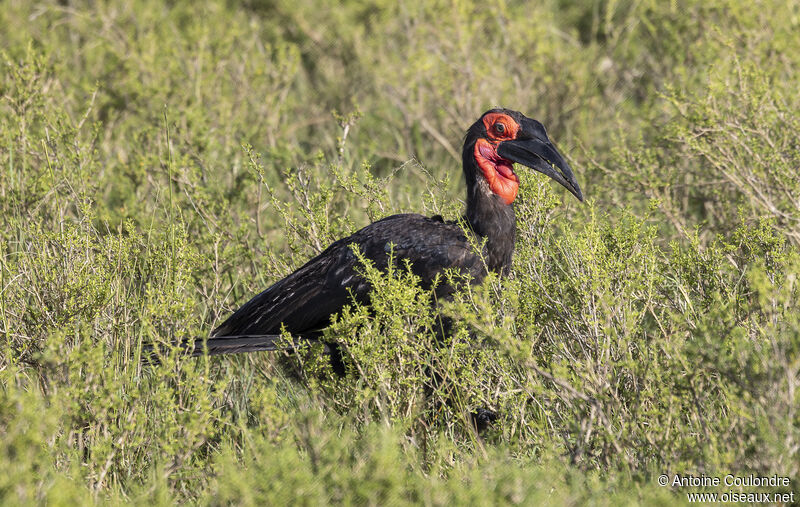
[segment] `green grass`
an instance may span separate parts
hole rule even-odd
[[[113,0],[106,2],[5,2],[0,12],[0,288],[0,499],[3,504],[78,503],[324,504],[673,503],[689,491],[657,486],[658,474],[786,475],[799,495],[800,397],[800,184],[799,7],[791,2],[553,0],[525,5],[512,2],[348,2],[330,11],[309,0],[199,3]],[[351,375],[337,379],[312,351],[192,359],[174,344],[205,335],[241,304],[338,238],[392,212],[414,211],[454,218],[463,210],[459,149],[465,130],[486,108],[512,107],[542,121],[574,168],[588,201],[582,205],[543,177],[524,172],[516,210],[520,222],[512,274],[462,292],[441,310],[457,324],[445,347],[436,345],[428,296],[406,271],[372,272],[374,316],[359,307],[348,308],[327,333],[349,351]],[[494,407],[502,417],[495,428],[478,438],[468,416],[477,407]],[[144,364],[142,346],[162,344],[159,364]],[[430,369],[446,382],[430,387]]]

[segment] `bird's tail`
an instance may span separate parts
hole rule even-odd
[[[279,334],[269,334],[267,335],[244,335],[214,336],[186,341],[180,345],[185,350],[193,357],[203,356],[207,350],[208,355],[218,355],[260,351],[295,351],[305,343],[309,343],[314,338],[294,337],[290,340]],[[165,346],[152,343],[143,345],[142,356],[144,361],[150,363],[159,363],[161,354],[163,354]]]
[[[260,351],[293,350],[301,343],[300,340],[294,340],[294,343],[287,340],[280,334],[267,334],[265,335],[245,335],[223,336],[216,335],[205,339],[197,339],[190,345],[191,349],[191,355],[194,357],[203,356],[207,349],[208,355],[234,354],[239,353]]]

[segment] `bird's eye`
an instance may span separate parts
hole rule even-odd
[[[505,126],[503,123],[499,123],[499,122],[495,124],[494,128],[497,134],[503,134],[505,131]]]

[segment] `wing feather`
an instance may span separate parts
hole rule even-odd
[[[331,316],[339,312],[354,299],[362,304],[368,302],[369,284],[358,274],[358,259],[350,245],[357,244],[362,253],[380,269],[385,269],[389,261],[389,254],[393,248],[395,261],[401,264],[405,258],[411,262],[413,272],[420,277],[424,286],[430,287],[437,275],[449,268],[457,269],[478,281],[482,279],[486,271],[480,256],[476,254],[460,226],[442,221],[440,217],[430,218],[415,214],[402,214],[388,217],[371,224],[348,237],[337,241],[297,270],[248,301],[213,332],[212,336],[219,338],[237,335],[267,335],[280,333],[282,325],[293,335],[306,335],[320,330],[329,324]],[[437,288],[437,297],[442,297],[453,289],[447,286]]]

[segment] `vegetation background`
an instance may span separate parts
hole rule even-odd
[[[672,503],[687,491],[657,486],[659,473],[783,475],[800,495],[800,279],[800,93],[800,4],[793,0],[594,0],[393,2],[352,0],[324,9],[315,0],[180,1],[4,1],[0,9],[0,466],[0,503],[72,503],[349,504]],[[334,240],[382,216],[408,210],[454,218],[462,211],[463,188],[458,154],[464,130],[485,110],[496,105],[517,109],[542,121],[575,168],[589,203],[581,204],[541,176],[521,171],[523,186],[515,208],[521,222],[513,273],[462,294],[445,309],[460,325],[446,348],[433,347],[427,298],[407,272],[373,273],[375,316],[355,306],[344,313],[329,334],[347,346],[351,375],[333,379],[311,353],[285,358],[266,353],[207,359],[185,357],[175,343],[206,334],[235,308]],[[488,405],[502,416],[488,435],[476,437],[466,414]],[[145,366],[141,352],[145,343],[162,343],[160,362]],[[433,391],[425,387],[431,367],[447,381]]]

